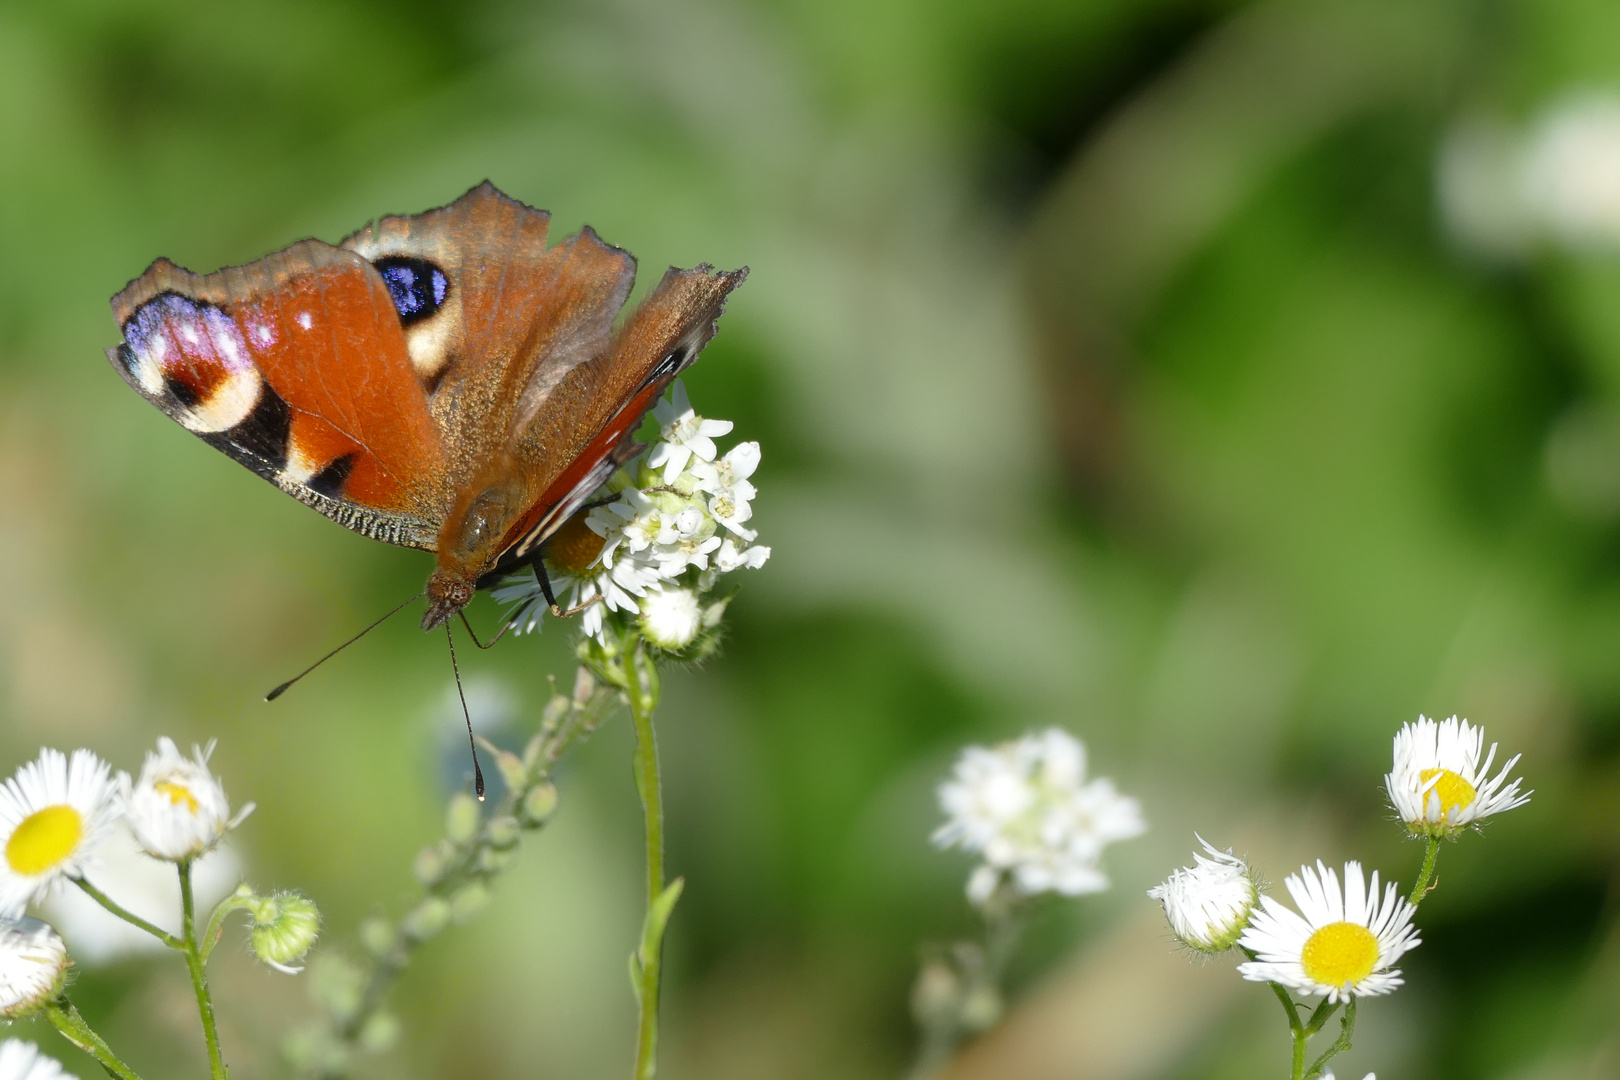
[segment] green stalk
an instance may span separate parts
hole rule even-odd
[[[1310,1067],[1305,1074],[1305,1080],[1311,1080],[1320,1076],[1327,1063],[1336,1055],[1350,1049],[1354,1030],[1356,1014],[1356,998],[1352,997],[1345,1003],[1344,1012],[1341,1018],[1341,1032],[1338,1038]]]
[[[183,951],[186,947],[183,941],[122,907],[91,884],[83,877],[72,879],[79,888],[109,912],[121,919],[152,935],[171,948]]]
[[[209,1057],[212,1080],[228,1080],[228,1073],[222,1061],[214,1011],[207,984],[204,962],[197,938],[195,924],[195,908],[191,878],[191,865],[189,860],[178,863],[183,909],[183,946],[197,1001]]]
[[[632,975],[640,1011],[635,1072],[635,1080],[651,1080],[656,1071],[662,936],[669,913],[679,894],[680,881],[666,891],[664,883],[664,853],[661,781],[652,717],[660,695],[659,674],[642,641],[636,639],[628,652],[626,688],[636,736],[634,767],[636,784],[644,812],[645,854],[647,882],[647,912],[641,944],[632,959]]]
[[[1419,877],[1407,901],[1415,907],[1420,904],[1432,887],[1431,882],[1437,860],[1438,851],[1443,838],[1439,836],[1429,836],[1427,840],[1425,854]]]
[[[50,1021],[70,1042],[95,1058],[107,1074],[117,1080],[141,1080],[138,1075],[115,1055],[107,1044],[90,1027],[76,1008],[63,996],[46,1004],[43,1010]]]

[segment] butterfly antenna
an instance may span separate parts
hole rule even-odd
[[[470,716],[460,678],[459,671],[450,623],[446,620],[445,625],[457,690],[464,713],[475,775],[475,793],[479,802],[485,801],[485,785],[478,759],[475,741],[471,725]]]
[[[274,701],[296,683],[341,651],[354,643],[408,605],[422,597],[425,593],[418,593],[403,602],[352,637],[326,654],[297,675],[274,688],[265,697],[265,701]]]

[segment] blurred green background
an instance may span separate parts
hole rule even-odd
[[[930,850],[934,788],[959,746],[1058,722],[1087,739],[1097,769],[1143,800],[1153,831],[1108,853],[1112,893],[1047,910],[1016,962],[1022,1004],[954,1065],[953,1080],[1280,1076],[1287,1043],[1270,996],[1217,965],[1186,965],[1142,891],[1188,858],[1194,831],[1252,854],[1274,881],[1305,859],[1358,857],[1409,883],[1418,863],[1380,795],[1392,733],[1419,713],[1468,716],[1523,759],[1534,802],[1445,851],[1404,990],[1368,1005],[1340,1076],[1561,1079],[1620,1076],[1620,946],[1615,911],[1620,792],[1620,135],[1541,158],[1586,205],[1513,178],[1546,112],[1620,71],[1620,10],[1609,0],[997,0],[752,0],[175,2],[60,0],[0,5],[0,763],[7,772],[43,745],[88,745],[128,770],[157,735],[221,740],[215,762],[235,799],[260,803],[235,845],[256,885],[305,889],[324,908],[328,949],[352,948],[359,918],[401,909],[415,850],[438,834],[444,797],[463,776],[443,645],[397,620],[272,707],[259,695],[421,584],[429,560],[348,534],[190,437],[123,387],[100,355],[118,339],[105,300],[160,254],[203,272],[315,235],[333,241],[376,215],[438,206],[484,178],[555,215],[555,236],[587,222],[640,257],[644,287],[668,263],[753,267],[688,385],[698,408],[765,446],[756,521],[775,557],[745,580],[723,656],[668,677],[662,719],[673,872],[688,878],[671,937],[663,1076],[713,1079],[901,1076],[913,1047],[905,1000],[921,945],[969,932],[964,858]],[[559,820],[533,842],[486,917],[427,948],[395,998],[407,1036],[370,1077],[623,1077],[631,1067],[633,1011],[624,965],[640,920],[639,822],[622,716],[567,762]],[[132,960],[83,970],[76,993],[90,1019],[148,1076],[200,1075],[202,1053],[179,964]],[[224,949],[218,979],[228,1057],[239,1080],[278,1076],[280,1031],[314,1012],[303,985]],[[464,660],[465,670],[519,702],[513,739],[544,702],[546,676],[572,677],[566,635],[553,628]],[[33,1035],[85,1077],[95,1068],[42,1029]]]

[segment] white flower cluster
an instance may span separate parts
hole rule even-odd
[[[1109,779],[1086,780],[1086,750],[1080,741],[1061,729],[1054,728],[991,748],[971,746],[962,751],[952,778],[938,787],[939,804],[949,820],[932,835],[938,847],[956,846],[982,856],[984,862],[972,872],[966,890],[971,901],[982,906],[1005,881],[1019,894],[1030,895],[1050,891],[1072,896],[1105,890],[1110,885],[1098,862],[1106,844],[1140,835],[1146,829],[1137,800],[1119,794]]]
[[[1578,91],[1554,101],[1524,128],[1498,120],[1472,119],[1457,126],[1442,148],[1437,179],[1442,213],[1457,239],[1482,253],[1503,258],[1519,258],[1541,242],[1553,242],[1575,250],[1613,250],[1620,246],[1620,97],[1605,91]]]
[[[771,548],[754,544],[758,534],[747,526],[756,492],[750,480],[761,460],[758,442],[739,443],[721,457],[713,438],[730,433],[732,422],[705,419],[693,411],[683,384],[677,380],[669,398],[652,409],[661,435],[642,460],[631,462],[606,488],[618,496],[569,521],[548,543],[545,566],[560,605],[581,610],[583,632],[601,642],[612,613],[636,620],[641,634],[657,646],[675,651],[686,647],[717,622],[725,605],[701,602],[721,574],[765,564]],[[507,616],[514,632],[537,631],[547,605],[537,579],[524,570],[511,576],[493,593],[499,602],[513,605]]]

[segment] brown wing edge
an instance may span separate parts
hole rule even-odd
[[[289,405],[266,382],[253,409],[239,424],[222,432],[191,432],[271,484],[340,525],[369,538],[404,547],[434,552],[437,540],[437,524],[331,497],[318,489],[324,477],[311,478],[313,486],[290,480],[284,475],[286,438],[291,419]],[[109,301],[121,333],[135,313],[148,302],[171,294],[225,308],[229,298],[223,276],[255,264],[225,267],[211,275],[198,275],[164,258],[159,258]],[[122,343],[105,351],[110,364],[131,388],[184,428],[186,406],[168,386],[153,394],[140,383],[129,345]],[[294,243],[272,255],[306,254],[314,266],[337,261],[364,260],[359,256],[311,238]]]
[[[709,263],[689,269],[669,268],[660,283],[625,324],[615,344],[615,353],[647,349],[662,357],[574,462],[557,478],[523,520],[490,571],[479,579],[480,587],[491,587],[500,575],[540,556],[545,542],[573,514],[581,508],[616,469],[644,448],[633,438],[646,415],[678,375],[692,364],[717,331],[727,297],[748,277],[749,267],[717,273]],[[675,317],[673,333],[668,329],[670,317]]]

